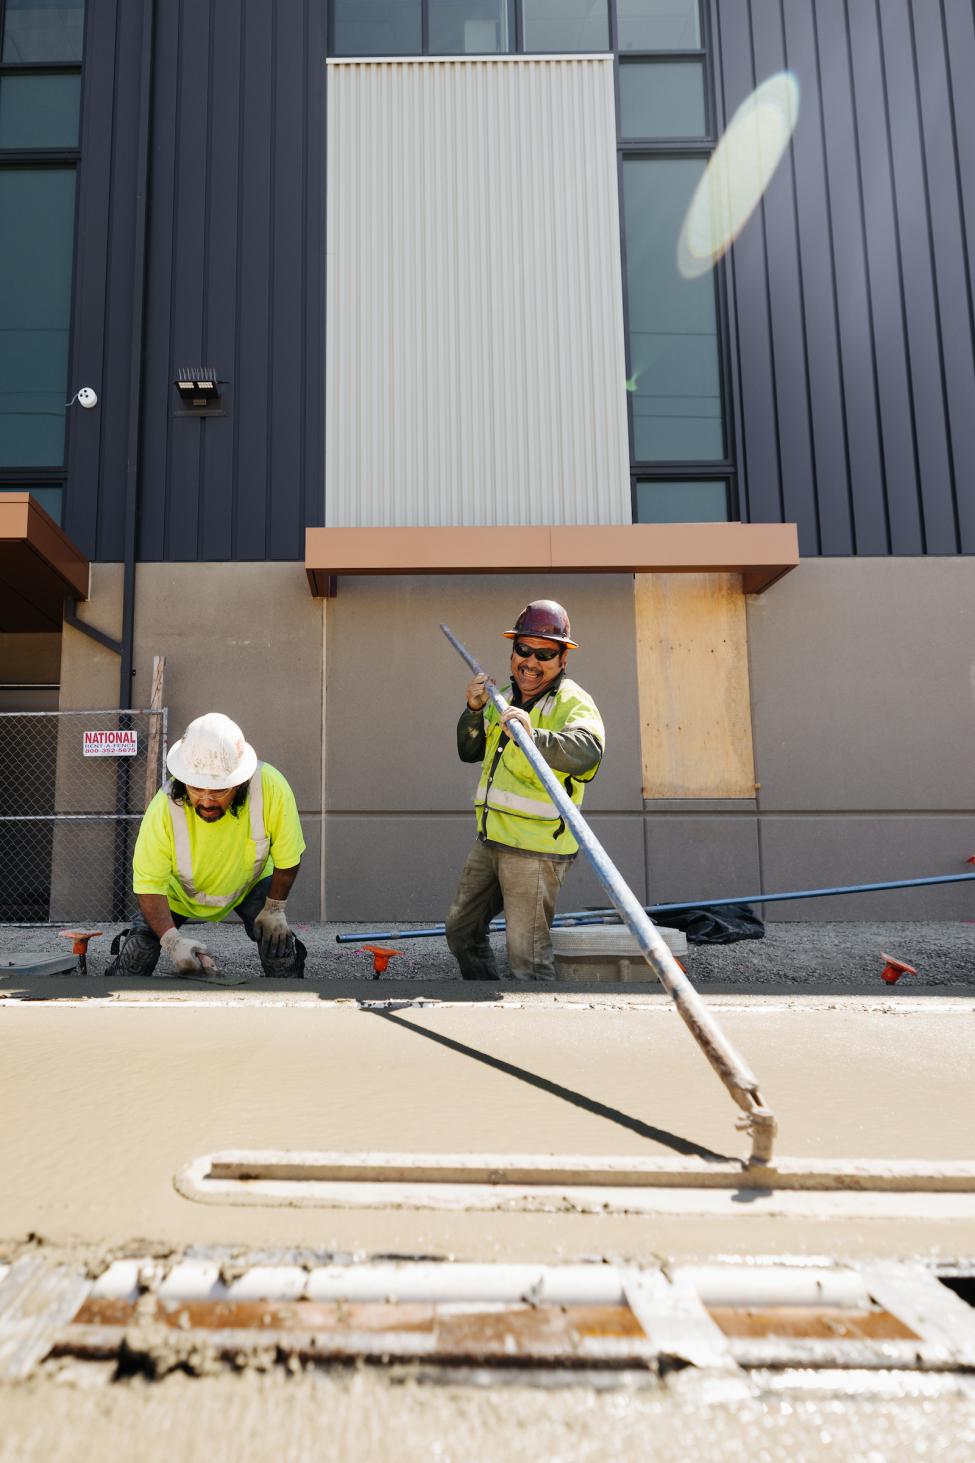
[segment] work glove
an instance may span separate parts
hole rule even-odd
[[[160,943],[178,973],[196,972],[206,967],[213,967],[213,962],[206,947],[202,943],[181,935],[177,928],[171,927],[161,938]]]
[[[266,898],[264,906],[255,919],[254,924],[263,953],[273,960],[286,955],[288,938],[291,934],[285,912],[285,901]]]
[[[511,739],[510,722],[515,721],[519,722],[532,740],[534,739],[534,730],[529,715],[520,707],[508,706],[502,715],[501,722],[504,733]]]
[[[482,709],[487,703],[489,698],[486,686],[488,677],[483,673],[474,677],[468,684],[466,694],[468,710],[474,711]]]

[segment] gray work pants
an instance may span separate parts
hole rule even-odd
[[[517,852],[477,839],[462,869],[458,890],[446,920],[446,943],[458,962],[464,980],[498,980],[498,970],[489,940],[488,924],[504,909],[509,975],[512,979],[552,980],[556,979],[550,929],[560,889],[570,862]]]
[[[306,947],[290,933],[284,956],[273,958],[266,954],[255,929],[254,920],[263,907],[271,882],[271,875],[256,883],[233,911],[242,919],[247,936],[258,945],[258,952],[264,974],[270,977],[302,977],[306,953]],[[128,975],[133,976],[151,976],[160,957],[161,948],[159,939],[147,924],[141,913],[137,912],[132,921],[131,927],[113,941],[111,950],[116,957],[106,970],[106,976]],[[170,910],[174,925],[180,929],[187,921],[188,917]]]

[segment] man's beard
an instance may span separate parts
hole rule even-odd
[[[217,821],[225,815],[226,810],[222,808],[213,809],[209,809],[204,812],[198,804],[193,808],[196,814],[202,821],[210,823]]]

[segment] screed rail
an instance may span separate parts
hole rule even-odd
[[[648,964],[674,1001],[678,1012],[719,1077],[745,1115],[738,1125],[749,1133],[752,1146],[747,1164],[768,1164],[772,1157],[776,1128],[774,1113],[763,1102],[756,1078],[719,1027],[607,853],[534,746],[531,738],[516,721],[510,724],[511,737],[527,759],[592,864],[613,905],[635,937]],[[486,673],[444,623],[439,627],[476,676]],[[508,703],[489,678],[485,687],[500,715],[507,709]]]

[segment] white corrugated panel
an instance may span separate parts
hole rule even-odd
[[[612,63],[608,57],[332,62],[328,67],[326,525],[346,527],[608,524],[631,522]]]

